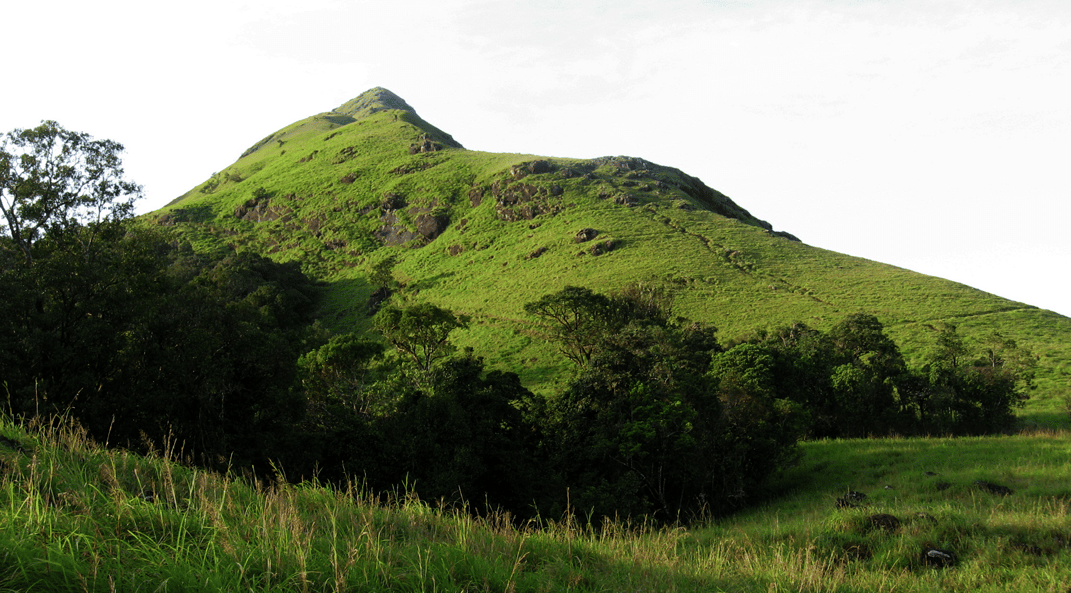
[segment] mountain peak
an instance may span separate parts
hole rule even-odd
[[[415,110],[403,99],[389,90],[382,87],[375,87],[361,94],[332,111],[337,113],[358,119],[381,111],[393,109],[407,111],[416,115]]]

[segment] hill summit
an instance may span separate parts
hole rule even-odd
[[[382,111],[391,109],[405,111],[416,114],[416,110],[411,107],[406,101],[394,93],[382,87],[376,87],[363,93],[333,110],[334,112],[357,119]]]
[[[388,260],[396,262],[393,272],[405,289],[394,297],[410,302],[430,302],[471,316],[475,323],[457,335],[458,344],[476,346],[492,365],[517,372],[535,389],[558,380],[566,364],[522,306],[570,285],[607,293],[635,283],[665,287],[674,300],[676,315],[717,325],[725,340],[800,321],[825,330],[852,312],[874,313],[909,357],[926,354],[941,323],[953,320],[969,340],[996,331],[1052,358],[1038,366],[1038,384],[1055,388],[1066,383],[1065,361],[1071,361],[1071,319],[958,284],[868,260],[811,247],[782,232],[690,174],[637,157],[553,158],[521,153],[490,153],[463,148],[452,136],[423,120],[403,98],[378,86],[334,109],[288,125],[254,144],[238,160],[153,215],[160,223],[174,227],[201,250],[256,252],[280,261],[299,261],[306,272],[326,283],[321,320],[335,331],[366,331],[375,265]]]

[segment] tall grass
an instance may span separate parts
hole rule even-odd
[[[293,485],[211,473],[184,465],[170,446],[146,457],[101,448],[68,422],[22,426],[0,419],[0,590],[85,591],[1030,591],[1066,592],[1071,584],[1071,527],[1068,447],[1065,434],[966,439],[887,439],[806,443],[804,462],[780,476],[769,501],[735,515],[689,528],[617,520],[595,529],[571,516],[518,525],[505,513],[476,518],[461,509],[432,504],[403,489],[390,495],[372,495],[355,483],[334,490],[315,484]],[[926,545],[954,552],[957,562],[952,568],[932,569],[921,560]],[[859,508],[836,509],[833,502],[849,488],[869,493]],[[981,478],[1012,487],[1012,496],[994,496],[973,484]],[[891,530],[876,528],[870,517],[878,513],[894,514],[902,524]]]

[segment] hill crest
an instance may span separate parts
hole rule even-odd
[[[416,115],[416,110],[409,105],[404,99],[389,90],[382,87],[375,87],[368,90],[333,110],[335,112],[355,119],[359,119],[378,112],[391,109],[409,112]]]

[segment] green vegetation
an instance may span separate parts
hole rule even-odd
[[[427,302],[472,318],[468,328],[455,334],[456,343],[479,350],[491,368],[518,373],[526,387],[546,396],[562,388],[571,364],[533,324],[523,305],[572,285],[607,294],[634,283],[664,288],[680,316],[717,327],[724,342],[800,321],[823,332],[852,313],[874,314],[910,363],[921,364],[944,323],[953,323],[969,345],[997,332],[1037,355],[1036,388],[1019,416],[1026,425],[1067,427],[1063,400],[1071,373],[1071,319],[937,278],[809,246],[778,233],[727,198],[680,171],[636,158],[563,159],[465,150],[445,134],[422,121],[396,95],[375,88],[352,102],[359,110],[338,109],[292,124],[269,137],[285,141],[264,143],[209,180],[214,189],[195,188],[150,218],[178,230],[201,250],[250,251],[281,261],[299,261],[305,273],[328,284],[317,317],[337,333],[369,331],[369,297],[386,282],[376,267],[389,259],[394,278],[407,288],[393,298],[407,303]]]
[[[540,523],[513,524],[506,515],[480,517],[399,491],[393,496],[373,496],[354,483],[339,489],[224,476],[177,463],[175,449],[163,442],[146,458],[93,445],[82,432],[61,422],[24,429],[5,418],[0,421],[0,537],[3,543],[0,582],[8,590],[91,591],[132,590],[179,591],[704,591],[1031,591],[1064,593],[1071,584],[1065,567],[1071,560],[1068,474],[1071,470],[1063,438],[1050,435],[940,439],[823,440],[804,444],[802,462],[778,479],[780,492],[762,505],[691,530],[617,521],[594,529],[569,517],[542,517]],[[926,545],[953,552],[956,562],[951,568],[930,568],[921,559]],[[837,509],[833,503],[850,489],[868,494],[858,509]],[[994,495],[973,485],[980,479],[1012,488],[1011,496]],[[869,517],[882,513],[898,518],[899,529],[877,528]]]
[[[387,90],[375,89],[337,109],[291,125],[255,144],[233,165],[152,217],[129,219],[139,188],[123,178],[118,145],[64,130],[53,122],[6,135],[0,154],[0,371],[5,394],[0,452],[8,551],[0,579],[13,588],[141,589],[152,577],[165,588],[504,590],[788,589],[1067,588],[1053,567],[1068,555],[1067,488],[1050,477],[1067,468],[1066,456],[1045,456],[1037,473],[1013,458],[991,469],[971,457],[977,449],[1038,447],[1067,427],[1068,319],[944,281],[807,247],[682,172],[634,158],[556,159],[468,152]],[[1016,430],[1036,436],[906,440],[896,435],[984,435]],[[879,441],[798,440],[883,435]],[[1044,510],[1054,519],[1025,519]]]

